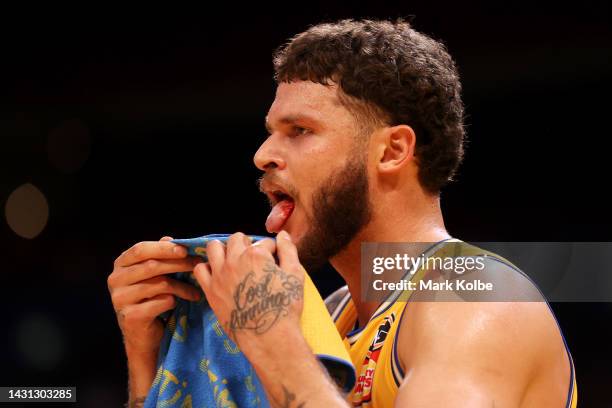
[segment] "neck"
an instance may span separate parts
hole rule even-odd
[[[353,301],[357,309],[359,318],[359,327],[364,326],[379,306],[380,302],[361,299],[361,267],[360,263],[362,242],[437,242],[451,237],[445,229],[441,211],[439,197],[426,197],[418,203],[413,202],[409,205],[401,206],[391,204],[379,206],[376,210],[373,210],[372,219],[349,244],[344,250],[330,260],[332,265],[346,281]]]

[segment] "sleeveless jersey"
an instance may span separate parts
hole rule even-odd
[[[346,294],[331,313],[332,317],[350,355],[357,373],[357,381],[347,400],[356,407],[364,407],[383,408],[392,407],[404,375],[399,363],[397,349],[397,333],[406,307],[412,293],[407,290],[393,292],[378,308],[364,328],[356,328],[358,324],[357,310],[345,285]],[[463,245],[453,245],[452,256],[487,256],[504,263],[517,271],[521,271],[516,266],[500,256],[454,239],[440,241],[422,254],[426,257],[445,253],[445,244],[451,242],[461,242]],[[571,374],[566,407],[573,408],[577,407],[577,391],[573,361],[566,342],[561,333],[570,364]],[[426,273],[422,268],[412,275],[411,281],[419,281]],[[459,246],[461,253],[456,253]]]

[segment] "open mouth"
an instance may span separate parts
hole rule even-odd
[[[272,206],[271,211],[266,220],[266,228],[269,233],[276,233],[280,232],[293,212],[295,205],[293,198],[287,194],[280,190],[275,190],[268,194],[268,197]]]

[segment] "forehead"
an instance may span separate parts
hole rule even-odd
[[[273,124],[278,121],[282,121],[286,118],[298,117],[305,116],[322,123],[341,120],[343,118],[348,119],[350,116],[349,112],[341,105],[337,95],[337,85],[331,85],[327,86],[308,81],[296,81],[289,83],[280,83],[276,91],[275,99],[270,108],[266,118],[266,122]]]

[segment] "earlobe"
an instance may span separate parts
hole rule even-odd
[[[381,172],[391,172],[399,169],[414,159],[415,146],[416,142],[416,136],[412,128],[406,125],[399,125],[386,129],[384,137],[384,149],[378,165]]]

